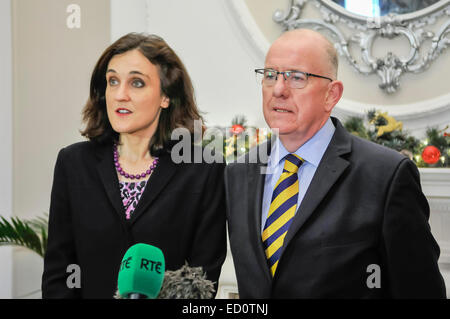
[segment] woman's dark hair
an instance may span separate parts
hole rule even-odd
[[[94,68],[90,84],[90,96],[82,112],[83,122],[87,126],[80,133],[90,140],[101,144],[113,142],[118,142],[119,134],[113,130],[107,116],[105,96],[106,84],[106,73],[108,65],[113,56],[137,49],[153,64],[157,67],[160,77],[161,93],[170,99],[169,108],[162,108],[157,129],[149,144],[149,152],[153,155],[170,148],[171,143],[170,139],[171,133],[175,128],[185,127],[193,134],[194,120],[203,120],[196,105],[192,83],[188,74],[183,64],[179,58],[163,39],[155,35],[150,35],[142,33],[129,33],[116,41],[105,50]]]

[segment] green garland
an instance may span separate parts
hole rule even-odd
[[[450,167],[450,134],[446,131],[450,126],[440,129],[433,127],[427,129],[425,138],[421,140],[411,135],[405,130],[403,130],[403,124],[387,114],[374,109],[367,112],[366,117],[350,117],[344,123],[344,127],[352,134],[400,152],[415,162],[418,167],[442,167],[446,168]],[[227,162],[233,161],[248,152],[250,148],[270,138],[271,132],[263,129],[258,129],[247,125],[247,121],[244,115],[240,115],[233,118],[231,127],[227,127],[221,128],[223,135],[227,137],[223,139],[223,148],[221,151]],[[213,139],[204,139],[203,147],[213,142]],[[429,158],[430,154],[434,155],[436,162],[431,164]]]
[[[387,113],[382,113],[376,110],[371,110],[367,112],[366,119],[358,117],[350,117],[344,123],[344,127],[351,133],[357,136],[398,151],[407,156],[416,163],[417,167],[450,167],[450,134],[445,132],[448,126],[440,130],[436,127],[428,128],[426,132],[426,138],[421,141],[402,129],[402,123],[397,121],[391,117],[387,116]],[[439,160],[433,164],[426,163],[423,158],[423,151],[429,146],[434,146],[439,150],[440,154]]]

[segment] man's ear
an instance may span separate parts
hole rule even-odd
[[[170,98],[168,98],[168,97],[164,95],[161,102],[161,108],[168,108],[170,104]]]
[[[326,108],[326,112],[331,112],[334,107],[338,102],[341,98],[343,93],[343,84],[341,81],[335,80],[329,84],[329,86],[325,100]]]

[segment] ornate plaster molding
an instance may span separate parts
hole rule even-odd
[[[441,16],[450,16],[450,0],[442,0],[426,8],[413,13],[399,15],[393,14],[374,18],[361,16],[350,12],[330,0],[291,0],[287,11],[276,10],[273,15],[273,20],[278,23],[286,30],[306,27],[311,29],[327,31],[332,37],[340,56],[344,57],[357,72],[366,75],[376,74],[382,80],[378,87],[387,93],[393,93],[397,91],[400,85],[400,76],[406,72],[417,73],[425,71],[430,65],[450,44],[450,20],[446,20],[435,33],[430,29]],[[404,37],[408,40],[410,48],[407,56],[399,56],[388,50],[383,58],[375,58],[372,54],[374,42],[378,37],[393,39]],[[323,19],[302,19],[304,5],[308,2],[312,2],[318,9]],[[351,46],[358,46],[360,53],[360,59],[352,55]],[[347,35],[339,28],[339,24],[345,24],[352,33]],[[426,50],[424,44],[431,40],[431,46]]]

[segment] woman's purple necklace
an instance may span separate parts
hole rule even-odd
[[[141,174],[133,175],[135,174],[129,174],[124,171],[120,165],[119,160],[119,156],[117,146],[117,144],[114,144],[113,149],[114,160],[114,164],[118,173],[126,178],[135,179],[139,179],[144,178],[152,173],[152,172],[156,167],[158,163],[159,158],[155,156],[155,158],[150,166],[146,171]]]

